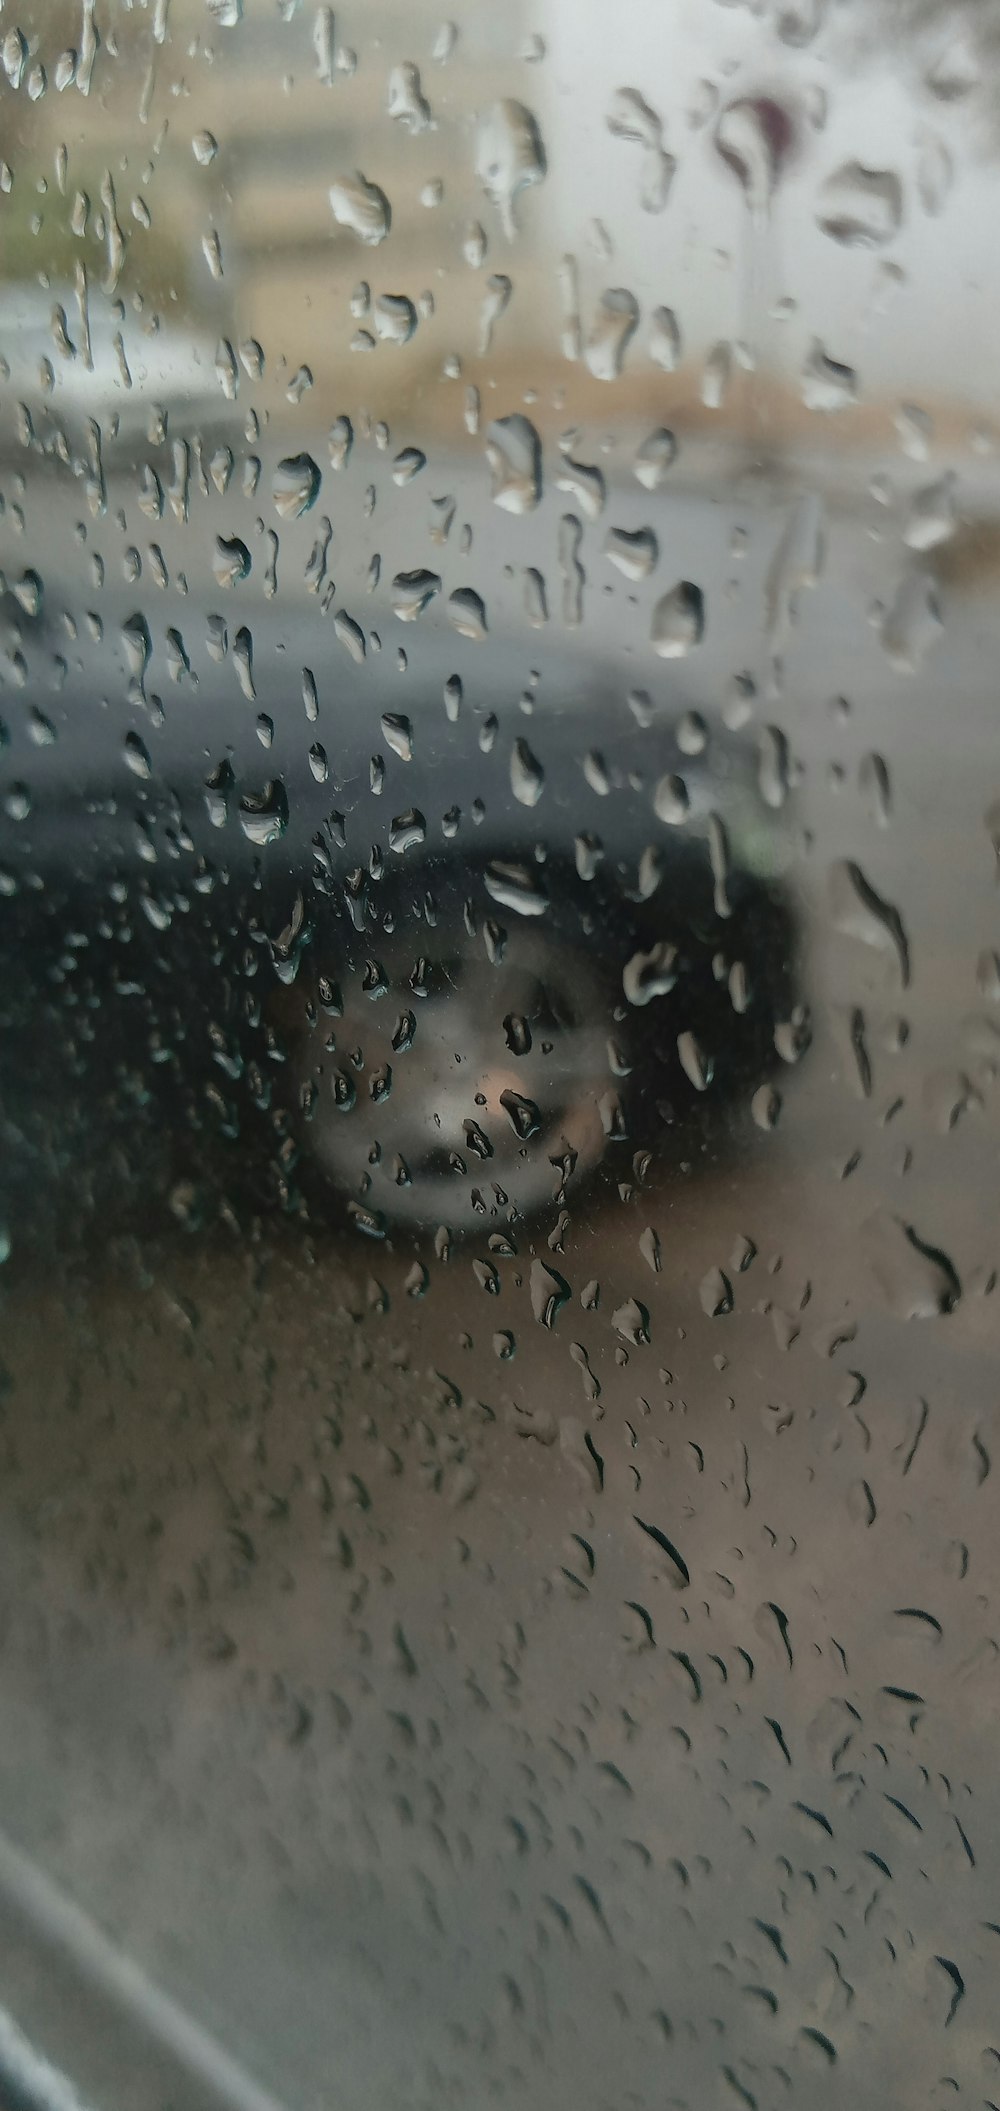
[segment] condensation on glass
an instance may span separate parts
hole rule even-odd
[[[450,19],[423,0],[5,0],[0,12],[0,1253],[0,2095],[97,2111],[228,2103],[254,2111],[990,2108],[1000,2102],[996,1189],[1000,1050],[999,411],[1000,9],[990,0],[455,0]]]

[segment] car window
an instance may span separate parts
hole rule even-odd
[[[970,2106],[1000,2102],[1000,1917],[994,1754],[1000,1651],[995,1513],[1000,774],[997,749],[999,9],[984,0],[450,0],[43,0],[0,6],[0,1797],[0,2097],[105,2111],[216,2103],[341,2111]]]

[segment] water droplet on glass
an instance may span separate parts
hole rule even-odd
[[[541,494],[541,447],[537,431],[528,419],[517,412],[492,422],[486,436],[486,453],[492,476],[492,496],[495,503],[506,511],[519,515],[529,512],[538,505]]]
[[[678,970],[678,955],[676,946],[663,939],[648,951],[635,953],[624,967],[622,978],[623,989],[628,1002],[638,1008],[645,1007],[656,998],[669,993],[676,985]]]
[[[816,217],[820,228],[837,242],[850,247],[879,247],[894,239],[902,223],[903,203],[902,185],[893,171],[872,169],[856,161],[849,161],[828,177],[819,189]]]
[[[448,618],[453,628],[462,636],[475,642],[481,641],[486,637],[488,628],[485,605],[480,595],[472,588],[462,588],[454,591],[449,597],[447,605]]]
[[[650,434],[638,449],[634,464],[634,475],[646,490],[654,491],[660,488],[677,458],[678,448],[675,435],[666,428],[660,428]]]
[[[669,826],[681,825],[688,817],[690,809],[689,795],[683,778],[675,774],[668,773],[661,777],[655,788],[653,801],[656,817]]]
[[[514,202],[521,192],[542,182],[546,173],[546,156],[536,121],[524,104],[512,99],[504,99],[495,103],[480,117],[477,129],[475,167],[480,183],[491,201],[498,209],[507,239],[513,240],[516,233]]]
[[[639,306],[633,294],[624,288],[610,288],[601,296],[594,321],[584,348],[584,358],[589,369],[596,379],[606,382],[616,381],[621,374],[626,350],[639,322]]]
[[[258,848],[263,848],[280,839],[287,827],[289,810],[287,796],[283,782],[279,779],[267,783],[259,793],[248,792],[242,795],[239,802],[240,825],[247,839]]]
[[[502,906],[522,915],[532,917],[543,914],[548,906],[548,896],[538,871],[522,865],[495,860],[486,869],[484,876],[485,886],[492,899]]]
[[[251,554],[246,544],[238,537],[227,538],[219,536],[215,541],[215,549],[213,559],[213,572],[218,583],[224,587],[233,587],[247,578],[251,569]]]
[[[682,580],[656,603],[652,617],[651,642],[656,655],[665,658],[678,658],[684,656],[701,643],[704,633],[704,599],[701,589],[692,582]]]
[[[604,555],[628,580],[637,583],[649,578],[658,561],[658,543],[652,529],[644,528],[631,531],[612,527],[608,532],[604,546]]]
[[[891,951],[896,959],[902,986],[907,988],[910,978],[910,960],[908,940],[899,912],[892,904],[880,896],[857,864],[851,861],[842,861],[832,868],[830,879],[830,901],[835,928],[871,947]]]
[[[388,235],[391,223],[391,209],[387,197],[377,184],[368,181],[358,170],[354,176],[341,178],[330,187],[329,195],[332,211],[337,224],[348,229],[364,243],[373,246],[380,244]]]
[[[904,541],[909,548],[919,551],[927,551],[937,547],[953,535],[956,527],[955,480],[953,473],[947,472],[939,481],[918,491],[912,502],[904,531]]]
[[[393,611],[401,621],[412,622],[426,609],[432,600],[441,590],[441,577],[426,568],[398,574],[393,578],[391,591]]]
[[[538,1322],[551,1330],[560,1310],[572,1294],[569,1283],[557,1272],[537,1258],[532,1261],[530,1273],[530,1297],[533,1315]]]
[[[511,752],[510,777],[512,790],[519,803],[529,808],[535,806],[542,795],[545,779],[544,770],[525,739],[520,738],[515,741]]]
[[[650,319],[649,342],[649,355],[654,363],[665,371],[674,372],[680,364],[682,353],[681,333],[674,310],[661,305],[654,310]]]
[[[415,62],[405,61],[392,68],[388,81],[387,104],[388,114],[413,134],[426,130],[431,120],[430,107],[422,91],[419,69]]]
[[[423,815],[417,808],[411,808],[393,818],[390,826],[389,839],[391,851],[401,855],[406,851],[423,843],[426,836],[426,823]]]
[[[715,142],[718,152],[736,176],[743,190],[751,214],[758,219],[766,217],[774,191],[792,143],[793,129],[788,113],[770,96],[756,96],[737,99],[721,112],[716,128]]]
[[[322,479],[318,465],[307,452],[281,459],[275,471],[272,482],[272,494],[276,510],[283,520],[297,519],[314,505],[319,494]]]
[[[936,1318],[951,1311],[961,1298],[961,1285],[949,1256],[921,1240],[914,1228],[886,1209],[879,1209],[863,1224],[861,1238],[865,1262],[891,1314],[903,1320]]]
[[[833,359],[827,354],[819,340],[814,340],[802,373],[802,397],[807,407],[820,412],[834,413],[849,407],[858,400],[858,383],[856,374],[852,368]]]
[[[935,583],[932,577],[921,571],[913,571],[902,579],[890,604],[881,620],[880,635],[883,648],[891,664],[898,672],[912,674],[918,672],[929,652],[942,635],[943,627]]]

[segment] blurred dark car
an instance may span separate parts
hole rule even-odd
[[[123,600],[115,658],[125,699],[107,699],[107,623],[85,644],[56,707],[32,703],[35,751],[24,783],[7,778],[1,913],[7,1178],[24,1199],[37,1191],[38,1154],[62,1153],[54,1191],[94,1203],[116,1185],[193,1223],[239,1201],[325,1215],[333,1190],[360,1229],[378,1235],[396,1222],[459,1229],[572,1200],[593,1173],[630,1185],[659,1150],[696,1157],[715,1109],[717,1152],[731,1101],[749,1098],[776,1065],[775,1028],[794,1034],[793,925],[781,875],[788,846],[784,757],[685,708],[683,664],[670,673],[671,704],[622,688],[620,671],[566,634],[545,646],[544,677],[523,681],[523,645],[495,636],[464,678],[453,632],[429,610],[404,676],[392,660],[393,612],[383,603],[364,654],[318,597],[282,618],[258,599],[249,624],[218,616],[210,585],[199,590],[192,626],[154,638],[144,615]],[[23,589],[4,595],[5,647],[33,698],[62,652],[53,611]]]

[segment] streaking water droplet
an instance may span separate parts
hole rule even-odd
[[[951,1312],[961,1298],[961,1287],[955,1268],[946,1254],[922,1241],[913,1227],[883,1208],[875,1212],[862,1227],[862,1246],[866,1265],[892,1315],[903,1320],[934,1318]]]
[[[893,171],[874,170],[856,161],[844,164],[826,179],[819,191],[816,218],[822,231],[844,246],[873,248],[882,246],[894,239],[901,225],[903,209],[902,185]]]
[[[569,1283],[557,1272],[537,1258],[532,1261],[530,1273],[530,1297],[533,1315],[538,1322],[547,1328],[551,1329],[560,1310],[572,1294]]]
[[[487,195],[499,211],[504,231],[510,241],[514,239],[517,226],[513,204],[523,191],[542,182],[546,173],[546,156],[536,121],[524,104],[510,98],[497,101],[480,118],[477,131],[475,168],[480,182]]]
[[[515,741],[511,752],[510,777],[512,790],[519,803],[527,807],[534,807],[542,795],[545,779],[544,770],[525,739],[521,738]]]
[[[883,648],[892,666],[900,673],[916,673],[944,631],[934,580],[919,570],[904,577],[881,621],[880,635]]]
[[[680,364],[682,353],[682,343],[679,325],[674,311],[666,306],[659,306],[654,310],[650,319],[649,346],[649,356],[656,365],[668,372],[674,372]]]
[[[584,358],[589,369],[596,379],[608,382],[618,379],[622,371],[626,349],[638,325],[640,307],[633,294],[625,288],[610,288],[601,297],[594,322],[584,349]]]
[[[486,440],[486,453],[492,476],[492,498],[498,506],[516,515],[526,514],[537,506],[541,495],[541,446],[537,430],[525,416],[515,413],[493,422],[489,427]]]
[[[669,826],[682,825],[688,817],[690,809],[689,795],[684,780],[678,775],[669,773],[662,776],[655,788],[653,803],[657,818]]]
[[[878,894],[858,865],[851,861],[843,861],[833,867],[830,878],[830,898],[834,925],[837,930],[873,948],[892,951],[897,961],[902,987],[908,987],[910,978],[910,957],[907,936],[898,910]]]

